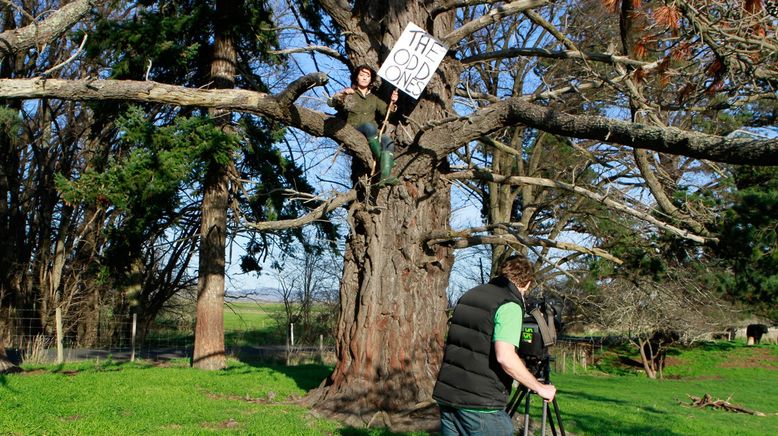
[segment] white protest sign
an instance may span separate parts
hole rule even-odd
[[[409,23],[406,27],[378,72],[379,76],[415,99],[419,97],[445,55],[449,49],[413,23]]]

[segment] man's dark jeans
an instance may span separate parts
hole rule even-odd
[[[510,417],[504,410],[488,413],[467,411],[447,406],[440,405],[441,429],[442,436],[468,435],[501,436],[512,436],[515,431]]]

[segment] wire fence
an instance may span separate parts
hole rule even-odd
[[[140,332],[137,319],[131,315],[117,316],[104,316],[89,329],[75,319],[63,318],[61,357],[62,361],[72,361],[102,359],[131,360],[138,358],[160,360],[191,358],[194,344],[194,322],[185,320],[177,323],[155,322],[145,334]],[[334,360],[333,338],[321,335],[315,340],[308,339],[306,343],[300,343],[301,335],[295,340],[294,327],[285,329],[274,324],[266,323],[260,325],[245,325],[225,330],[225,353],[241,360],[293,364],[316,362],[332,364]],[[6,328],[5,345],[12,360],[16,363],[46,364],[61,361],[58,353],[56,324],[51,317],[48,323],[42,322],[40,314],[33,310],[15,312],[15,316],[5,320]]]

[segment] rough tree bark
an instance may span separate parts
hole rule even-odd
[[[450,185],[440,177],[449,170],[445,155],[437,155],[412,144],[399,152],[395,171],[402,181],[398,186],[381,188],[374,186],[360,188],[359,175],[366,173],[367,163],[354,158],[352,173],[358,188],[358,199],[350,205],[348,217],[351,231],[348,237],[340,293],[340,309],[336,348],[338,362],[332,374],[308,399],[318,408],[356,425],[365,425],[381,411],[391,412],[406,411],[430,399],[446,333],[446,289],[454,257],[451,248],[426,246],[423,241],[429,229],[448,229],[450,214]],[[425,6],[414,2],[390,1],[386,3],[357,2],[354,11],[363,25],[361,37],[348,40],[352,63],[378,64],[377,60],[385,57],[407,22],[424,23],[431,21]],[[452,93],[458,80],[458,70],[445,61],[439,71],[440,75],[428,85],[426,95],[397,129],[412,137],[426,121],[446,118],[451,112]],[[448,34],[453,24],[452,15],[446,13],[435,20],[431,30],[437,34]],[[398,418],[380,414],[384,418],[381,424],[402,428]],[[400,113],[408,115],[410,101],[400,102]]]
[[[209,163],[203,187],[202,220],[200,238],[198,291],[193,366],[201,369],[214,370],[226,368],[223,313],[225,281],[225,258],[228,191],[228,172],[224,164],[212,159]],[[211,77],[215,88],[234,88],[235,78],[236,53],[233,40],[228,31],[230,19],[238,19],[235,13],[235,2],[231,0],[220,0],[216,2],[214,57],[211,67]],[[209,115],[216,120],[216,124],[224,128],[229,128],[229,111],[210,109]]]

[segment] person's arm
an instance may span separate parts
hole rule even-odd
[[[506,373],[514,379],[531,390],[535,391],[543,398],[548,401],[552,401],[556,393],[556,389],[553,385],[540,383],[529,371],[516,353],[514,345],[504,341],[498,340],[494,342],[496,358],[498,362]]]
[[[342,90],[335,93],[328,99],[327,104],[332,107],[339,108],[343,107],[343,101],[346,96],[354,93],[356,91],[351,87],[347,87]]]

